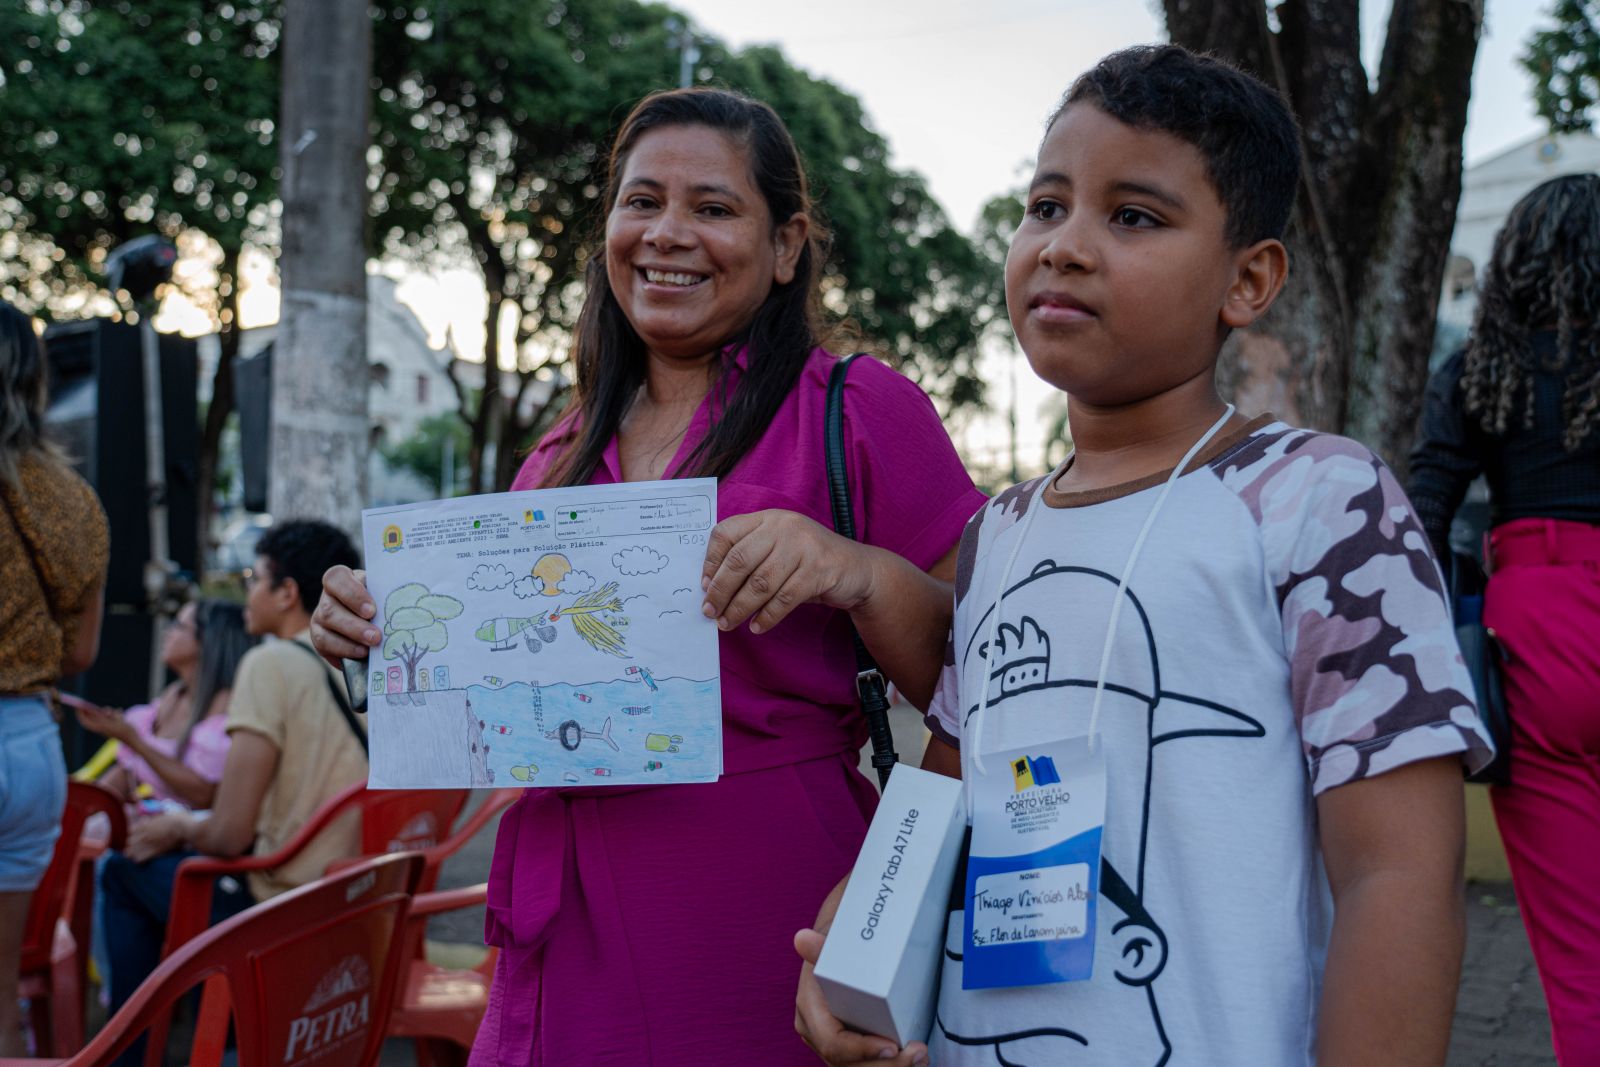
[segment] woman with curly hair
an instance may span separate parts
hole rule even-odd
[[[1491,509],[1484,619],[1507,653],[1503,681],[1513,727],[1510,785],[1492,787],[1491,797],[1548,1002],[1557,1054],[1563,1064],[1600,1063],[1600,637],[1600,408],[1600,175],[1558,177],[1535,188],[1514,206],[1494,245],[1467,347],[1444,364],[1429,383],[1419,442],[1412,456],[1412,498],[1441,559],[1448,553],[1449,526],[1470,482],[1481,472],[1489,484]]]

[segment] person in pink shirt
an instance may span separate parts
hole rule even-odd
[[[501,949],[487,1013],[471,1057],[473,1065],[808,1064],[814,1059],[794,1031],[794,936],[854,860],[877,797],[856,767],[866,731],[857,703],[850,623],[912,702],[925,703],[934,681],[903,669],[942,653],[950,619],[954,546],[981,503],[926,395],[887,365],[865,358],[852,367],[844,393],[845,439],[859,544],[833,533],[824,462],[824,395],[836,357],[820,345],[819,281],[825,245],[794,144],[769,107],[727,91],[694,89],[652,94],[624,121],[608,164],[604,251],[589,260],[585,302],[574,342],[575,402],[527,458],[512,488],[717,476],[719,519],[706,553],[704,610],[720,626],[725,773],[716,783],[645,788],[530,789],[502,819],[489,884],[487,941]],[[379,639],[360,574],[330,571],[313,625],[314,643],[328,657],[363,657]]]
[[[238,663],[257,641],[245,631],[241,606],[224,601],[204,600],[185,605],[163,635],[162,661],[178,678],[152,703],[137,705],[122,713],[90,706],[77,707],[78,722],[87,730],[120,741],[116,765],[100,782],[128,801],[172,802],[193,810],[210,808],[230,744],[225,728],[228,701]]]

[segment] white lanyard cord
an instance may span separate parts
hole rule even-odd
[[[1136,538],[1123,569],[1113,603],[1098,670],[1089,728],[1089,745],[1091,752],[1096,747],[1101,704],[1125,592],[1142,549],[1160,511],[1177,480],[1193,460],[1233,416],[1236,406],[1229,404],[1220,418],[1192,445],[1169,475]],[[1037,495],[1040,499],[1028,501],[1028,510],[1019,524],[1015,543],[999,580],[991,620],[981,697],[972,719],[971,742],[963,744],[963,751],[971,753],[974,770],[984,773],[981,751],[982,727],[986,714],[996,652],[995,647],[1005,589],[1033,518],[1041,506],[1045,490],[1052,485],[1073,458],[1069,455],[1040,485]],[[968,811],[972,810],[972,775],[964,774]]]

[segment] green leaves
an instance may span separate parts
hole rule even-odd
[[[1576,132],[1591,129],[1595,120],[1590,112],[1600,100],[1600,0],[1556,0],[1550,14],[1556,25],[1534,32],[1518,61],[1534,80],[1534,98],[1536,110],[1549,124],[1552,133]]]

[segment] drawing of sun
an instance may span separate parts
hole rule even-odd
[[[542,556],[532,567],[531,574],[543,582],[543,595],[553,597],[561,595],[558,587],[563,579],[572,569],[570,562],[564,555],[552,553]]]

